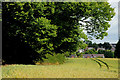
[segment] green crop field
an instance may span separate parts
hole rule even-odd
[[[106,66],[106,65],[101,62],[100,63],[100,64],[99,64],[93,60],[89,58],[71,58],[67,60],[66,61],[64,64],[56,65],[10,65],[2,66],[2,77],[5,78],[117,78],[118,76],[118,59],[106,58],[99,58],[99,60],[101,60],[105,62],[109,67],[109,71]],[[101,68],[100,67],[101,64]]]

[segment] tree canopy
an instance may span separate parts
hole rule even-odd
[[[98,50],[98,54],[104,54],[105,58],[114,58],[114,52],[113,52],[110,50]]]
[[[112,47],[109,42],[104,42],[103,46],[105,49],[109,49],[109,51]]]
[[[18,36],[23,39],[20,41],[22,41],[28,44],[36,51],[41,54],[45,54],[48,53],[52,54],[53,52],[58,53],[62,53],[67,51],[71,52],[75,52],[76,51],[81,47],[81,49],[85,45],[83,41],[88,38],[86,34],[84,34],[84,31],[86,31],[89,36],[92,36],[98,39],[103,39],[105,35],[106,36],[107,36],[107,32],[106,32],[110,26],[109,22],[113,17],[115,15],[114,8],[112,8],[108,2],[13,2],[7,3],[9,2],[5,3],[2,3],[3,7],[3,29],[4,35],[3,33],[3,38],[7,36],[8,37]]]

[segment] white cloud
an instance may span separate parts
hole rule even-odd
[[[119,2],[120,0],[108,0],[108,2]]]
[[[118,3],[120,0],[109,0],[109,4],[110,3],[112,8],[115,8],[115,12],[116,14],[113,18],[111,22],[110,20],[110,23],[111,27],[109,28],[107,32],[108,32],[108,36],[106,38],[105,36],[103,40],[93,39],[93,42],[100,43],[108,42],[113,43],[117,43],[118,41]]]

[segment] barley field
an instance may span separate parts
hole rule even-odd
[[[2,66],[2,78],[118,78],[118,59],[106,58],[97,58],[100,60],[104,61],[109,67],[109,69],[107,69],[106,65],[100,62],[100,64],[99,64],[93,60],[89,58],[69,58],[69,60],[68,58],[64,64],[56,65],[16,65],[18,64],[14,65],[8,65]],[[100,67],[101,64],[101,69]]]

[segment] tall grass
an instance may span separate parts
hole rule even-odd
[[[71,58],[67,60],[64,64],[56,65],[14,65],[2,66],[2,77],[5,78],[117,78],[118,76],[118,60],[111,59],[111,60],[109,59],[105,59],[101,58],[99,59],[104,61],[110,65],[110,69],[108,70],[104,65],[101,69],[99,65],[100,64],[98,64],[94,61],[90,60],[92,59],[80,58]]]

